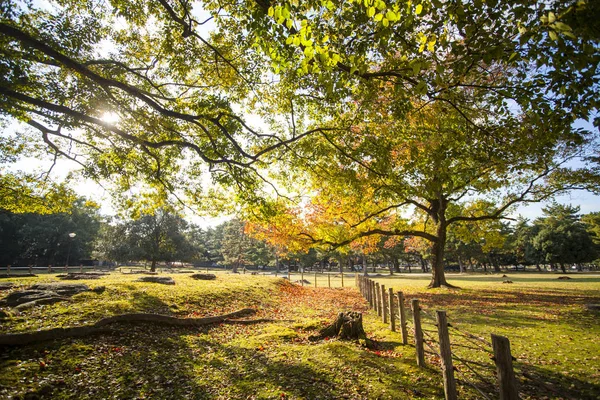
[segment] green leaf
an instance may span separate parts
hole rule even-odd
[[[555,22],[553,25],[553,26],[556,30],[563,31],[572,31],[572,28],[568,25],[564,23],[560,22]]]
[[[558,35],[553,31],[549,31],[549,35],[550,39],[554,40],[552,41],[557,41],[558,39]]]

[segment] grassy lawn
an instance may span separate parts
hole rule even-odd
[[[427,354],[428,368],[420,369],[416,366],[414,346],[402,346],[400,333],[391,333],[353,287],[341,288],[341,277],[332,275],[332,288],[327,288],[327,277],[319,276],[314,289],[314,275],[303,276],[310,283],[302,287],[273,276],[218,274],[217,281],[195,281],[185,274],[171,274],[176,286],[134,282],[139,276],[114,273],[97,280],[83,281],[91,287],[106,286],[103,293],[82,293],[73,297],[71,301],[29,309],[0,323],[0,333],[24,332],[57,327],[90,324],[106,316],[132,312],[150,312],[186,318],[220,314],[248,307],[258,309],[257,317],[272,321],[254,324],[220,324],[202,328],[189,328],[120,323],[121,333],[60,340],[15,348],[0,348],[0,398],[111,398],[284,399],[377,399],[444,398],[435,347]],[[452,326],[451,337],[454,352],[462,358],[478,362],[469,369],[457,362],[460,399],[482,398],[481,394],[466,382],[471,382],[492,398],[497,398],[492,386],[485,383],[494,379],[488,343],[463,336],[467,331],[488,341],[490,333],[502,334],[510,339],[523,398],[559,398],[596,399],[600,394],[600,315],[582,307],[587,303],[600,303],[600,275],[573,275],[570,281],[556,281],[556,275],[482,275],[450,276],[451,282],[462,287],[460,291],[426,290],[427,275],[376,276],[382,284],[405,292],[407,299],[419,298],[426,313],[433,314],[436,309],[446,309]],[[367,349],[356,343],[333,340],[314,340],[308,339],[343,310],[363,311],[366,334],[375,341],[375,348]],[[25,287],[35,282],[57,280],[52,273],[35,278],[17,278],[9,280]],[[425,314],[424,321],[428,336],[435,337],[433,322]],[[354,276],[346,273],[345,286],[354,286]],[[291,281],[300,280],[300,274],[293,274]],[[501,284],[504,279],[511,279],[513,284]]]

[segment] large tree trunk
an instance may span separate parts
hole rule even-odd
[[[401,273],[399,261],[397,257],[393,257],[392,261],[393,265],[394,271],[398,273]]]
[[[464,269],[465,271],[465,269],[462,258],[460,257],[458,257],[459,269],[459,271],[461,274],[465,272]]]
[[[157,264],[156,260],[153,259],[151,265],[151,272],[155,272],[156,270],[156,262]]]
[[[427,286],[430,288],[436,288],[443,287],[454,288],[456,287],[447,283],[445,276],[444,265],[445,247],[447,235],[447,226],[445,212],[448,200],[442,199],[438,200],[432,201],[432,210],[434,210],[434,220],[437,224],[436,233],[436,239],[432,245],[432,256],[431,260],[432,276],[431,283]]]

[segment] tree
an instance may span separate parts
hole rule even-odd
[[[537,269],[541,271],[540,264],[544,262],[542,255],[533,245],[533,238],[539,233],[540,226],[536,224],[530,225],[527,219],[520,218],[517,221],[514,231],[514,251],[518,263],[526,265],[536,265]]]
[[[0,5],[0,111],[3,122],[21,121],[29,127],[29,132],[19,132],[18,137],[44,146],[52,156],[71,160],[79,166],[84,176],[95,179],[108,179],[120,194],[143,182],[162,197],[183,198],[202,209],[206,186],[195,184],[204,180],[205,173],[210,172],[213,180],[226,186],[236,185],[249,201],[260,199],[252,193],[260,181],[259,167],[268,153],[310,134],[313,130],[301,132],[276,125],[268,133],[252,127],[237,108],[252,108],[269,64],[253,50],[251,41],[232,34],[227,29],[206,34],[206,25],[195,18],[192,2],[150,1],[129,0],[115,3],[62,0],[38,3],[10,1]],[[12,204],[25,197],[22,189],[41,185],[37,180],[26,186],[4,176],[0,190],[22,194]],[[212,15],[207,21],[225,18],[214,2],[203,2],[202,7]],[[2,146],[3,155],[15,156],[24,152],[19,146]]]
[[[333,4],[309,1],[296,5],[275,5],[267,11],[272,18],[263,23],[261,44],[267,47],[290,87],[286,92],[290,98],[298,86],[309,92],[311,117],[325,122],[336,131],[322,131],[293,146],[292,167],[282,167],[284,180],[293,182],[294,168],[303,170],[295,176],[312,183],[311,190],[320,198],[309,206],[306,219],[297,223],[302,237],[318,245],[340,246],[370,235],[393,235],[419,237],[431,242],[432,287],[447,286],[443,264],[448,229],[452,224],[501,219],[516,203],[541,201],[565,190],[597,188],[595,173],[589,164],[574,172],[565,167],[569,161],[590,156],[588,145],[594,141],[592,133],[572,128],[575,114],[588,120],[598,107],[596,74],[599,58],[592,49],[599,43],[594,29],[580,28],[574,24],[588,12],[598,13],[599,8],[585,3],[557,2],[546,8],[530,3],[495,2],[459,4],[435,2],[410,5],[374,1]],[[303,20],[299,27],[288,22],[290,14]],[[416,215],[410,222],[400,217],[413,210]],[[303,215],[305,211],[297,209],[287,213],[293,216]]]
[[[130,0],[97,3],[80,0],[54,0],[43,4],[9,1],[0,6],[0,77],[0,109],[5,120],[21,120],[31,128],[33,142],[43,144],[53,156],[67,158],[81,165],[86,176],[97,179],[110,178],[120,191],[144,181],[162,196],[182,197],[202,209],[205,185],[196,185],[208,168],[216,182],[235,189],[241,200],[261,204],[259,189],[267,157],[288,150],[288,145],[314,134],[332,133],[343,126],[326,126],[331,117],[347,109],[348,100],[377,94],[384,82],[394,94],[399,115],[410,109],[414,95],[438,101],[463,113],[474,105],[462,97],[464,90],[482,93],[493,107],[510,115],[508,100],[532,115],[568,125],[577,118],[587,119],[597,107],[597,26],[599,6],[593,2],[560,0],[547,5],[517,0],[459,3],[425,0],[414,3],[374,0],[333,3],[314,0],[300,2],[249,0],[223,4],[213,0],[191,2]],[[263,117],[269,128],[267,133],[250,127],[239,108]],[[19,154],[18,147],[4,148],[5,154]]]
[[[220,244],[220,250],[223,256],[223,260],[226,265],[231,265],[234,273],[241,267],[248,265],[269,265],[273,259],[273,250],[267,246],[265,242],[258,240],[248,235],[246,231],[246,223],[239,219],[234,219],[221,225],[223,233]]]
[[[591,212],[593,213],[586,214],[581,217],[581,222],[585,224],[587,230],[590,234],[593,240],[596,245],[600,244],[600,212]]]
[[[557,131],[542,129],[523,115],[519,125],[499,123],[490,110],[473,112],[469,119],[486,120],[487,129],[494,131],[495,135],[488,135],[472,125],[460,113],[437,102],[420,102],[409,121],[396,119],[389,108],[394,104],[384,99],[375,113],[368,112],[346,131],[337,133],[335,137],[327,135],[312,138],[295,147],[299,154],[295,167],[309,177],[316,198],[308,207],[302,206],[307,211],[295,210],[289,215],[305,215],[304,221],[297,221],[298,228],[286,228],[298,231],[306,241],[321,245],[340,246],[371,235],[390,235],[419,237],[431,243],[432,287],[449,286],[445,278],[443,263],[448,229],[455,224],[479,223],[501,219],[516,204],[523,202],[536,202],[573,188],[586,187],[586,182],[571,181],[577,174],[564,167],[564,163],[581,155],[580,141],[586,141],[584,132],[572,132],[569,127],[563,127],[565,137],[556,137]],[[354,119],[359,111],[358,105],[356,112],[347,117]],[[573,135],[578,135],[577,143],[571,143]],[[405,219],[406,213],[413,213],[412,219]]]
[[[168,209],[162,208],[150,214],[142,215],[139,219],[131,221],[127,223],[127,242],[131,248],[133,259],[142,259],[151,261],[151,271],[155,271],[157,262],[162,260],[167,262],[181,259],[186,257],[185,251],[189,249],[187,240],[184,233],[187,223],[179,216]]]
[[[566,273],[566,265],[575,263],[578,264],[591,261],[596,257],[596,250],[590,235],[585,229],[585,225],[580,222],[579,212],[579,208],[555,203],[543,209],[545,216],[535,222],[541,227],[533,240],[533,245],[541,254],[545,262],[552,264],[559,264],[563,272]]]
[[[66,212],[49,214],[16,214],[5,211],[0,213],[2,220],[0,235],[0,246],[2,246],[2,255],[0,262],[6,264],[13,264],[17,262],[25,262],[29,264],[44,265],[50,264],[55,265],[67,263],[67,257],[71,263],[92,255],[100,224],[100,218],[97,205],[82,198],[75,201]],[[70,238],[69,233],[75,233],[76,237]]]

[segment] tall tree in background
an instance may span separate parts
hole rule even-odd
[[[68,256],[70,262],[74,263],[78,260],[91,257],[101,222],[97,204],[79,198],[71,205],[67,212],[48,214],[36,214],[32,213],[16,214],[5,211],[0,212],[0,245],[2,249],[0,257],[0,264],[13,264],[18,261],[39,265],[65,265]],[[75,233],[76,237],[70,238],[69,233]]]
[[[189,245],[184,234],[187,224],[182,218],[168,209],[162,208],[150,214],[143,215],[139,219],[129,222],[127,227],[128,235],[126,239],[130,247],[133,254],[131,259],[141,259],[151,261],[151,271],[155,271],[157,262],[162,261],[173,261],[183,259],[187,257],[186,251],[189,251]]]
[[[596,249],[590,235],[585,228],[584,224],[580,222],[579,207],[575,207],[568,205],[561,205],[556,203],[543,209],[545,216],[535,222],[540,228],[533,240],[533,245],[541,254],[545,262],[553,265],[557,263],[565,274],[567,265],[578,264],[591,261],[595,259],[597,255]]]

